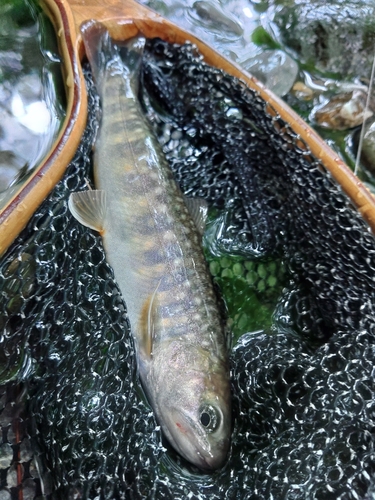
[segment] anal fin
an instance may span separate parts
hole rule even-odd
[[[206,222],[208,209],[208,205],[206,200],[202,198],[191,198],[184,196],[184,200],[188,210],[194,222],[199,233],[203,235],[206,226]]]

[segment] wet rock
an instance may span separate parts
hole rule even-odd
[[[366,105],[367,97],[366,93],[360,90],[356,90],[351,92],[337,95],[332,98],[326,103],[314,110],[311,117],[319,126],[336,130],[344,130],[358,126],[373,115],[373,111],[370,109],[366,109]]]
[[[352,75],[369,77],[374,53],[375,29],[375,6],[373,0],[308,0],[302,1],[280,0],[274,8],[273,21],[279,31],[282,42],[297,52],[304,62],[315,64],[318,70],[338,73],[346,77]]]
[[[242,36],[243,32],[243,28],[239,22],[229,14],[224,12],[216,3],[205,0],[198,0],[193,3],[193,10],[195,13],[207,28],[219,32],[225,36],[225,34],[238,36]]]
[[[291,57],[281,50],[267,50],[251,58],[238,61],[243,68],[257,78],[276,94],[280,96],[287,94],[292,87],[298,74],[298,65]]]

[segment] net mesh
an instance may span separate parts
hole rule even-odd
[[[164,440],[136,377],[133,345],[126,315],[126,307],[106,259],[99,236],[75,222],[66,206],[70,192],[83,188],[91,173],[91,147],[97,128],[98,100],[88,67],[84,70],[89,92],[89,119],[81,144],[64,177],[37,212],[0,263],[1,296],[0,403],[0,499],[126,499],[150,498],[237,499],[375,499],[374,431],[375,427],[374,376],[375,347],[374,298],[375,240],[362,219],[319,160],[271,107],[241,82],[205,64],[192,46],[173,46],[159,40],[149,40],[145,51],[142,92],[146,111],[180,185],[186,194],[207,198],[218,214],[206,246],[216,255],[237,255],[262,262],[284,262],[288,279],[277,302],[271,328],[243,335],[233,348],[231,359],[234,426],[230,456],[223,469],[205,475],[178,457]]]

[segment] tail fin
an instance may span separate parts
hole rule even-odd
[[[137,36],[130,39],[125,42],[121,43],[120,48],[120,54],[127,76],[130,80],[133,92],[137,93],[139,84],[142,65],[142,58],[146,40],[141,36]]]
[[[128,77],[133,84],[137,86],[142,62],[142,56],[145,43],[144,37],[138,36],[120,44],[114,44],[106,27],[102,23],[95,21],[89,21],[82,26],[81,30],[87,56],[89,60],[98,91],[101,93],[102,78],[105,69],[110,61],[122,68],[124,75]]]
[[[104,71],[108,62],[119,56],[117,48],[113,43],[106,27],[102,23],[94,21],[89,21],[81,27],[81,31],[87,57],[89,61],[98,92],[101,93],[102,78],[104,74]]]

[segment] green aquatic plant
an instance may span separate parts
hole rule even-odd
[[[257,45],[262,46],[269,49],[280,49],[281,45],[276,41],[272,37],[262,26],[257,26],[254,30],[251,36],[251,41]]]
[[[287,280],[287,273],[282,259],[276,258],[272,260],[256,259],[249,259],[245,257],[233,256],[229,254],[213,255],[207,248],[206,255],[209,264],[209,268],[215,282],[218,286],[226,306],[228,318],[228,324],[233,334],[234,341],[237,341],[242,334],[253,331],[269,329],[273,322],[273,314],[282,290]]]

